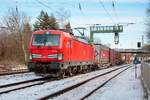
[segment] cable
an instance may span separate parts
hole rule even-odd
[[[114,0],[112,1],[112,5],[115,15],[115,16],[118,21],[119,24],[119,18],[117,14],[115,5],[115,1]]]
[[[38,0],[34,0],[36,1],[40,4],[52,10],[53,9],[42,2]]]
[[[43,6],[53,11],[53,9],[47,5],[42,2],[38,0],[34,0],[36,1]],[[66,16],[57,11],[55,11],[57,14],[63,17],[64,17]]]
[[[63,26],[63,23],[68,21],[69,23],[69,14],[67,17],[67,14],[64,10],[64,13],[61,12],[63,12],[62,8],[59,13],[59,11],[56,11],[52,8],[47,5],[39,0],[35,0],[36,2],[45,7],[53,11],[55,11],[55,13],[59,15],[57,16],[61,16],[62,18],[61,17],[61,22],[60,22]]]
[[[79,9],[81,12],[82,8],[82,7],[80,3],[79,4]]]
[[[115,22],[112,17],[107,10],[104,5],[102,1],[100,0],[99,1],[100,3],[107,14],[112,22],[115,23]]]
[[[52,8],[42,2],[38,0],[34,0],[38,2],[36,3],[38,3],[43,6],[51,10],[54,10]],[[55,11],[58,15],[63,16],[62,14],[57,11]]]

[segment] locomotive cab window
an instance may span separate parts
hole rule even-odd
[[[35,46],[59,46],[60,35],[52,34],[34,34],[33,37],[32,45]]]

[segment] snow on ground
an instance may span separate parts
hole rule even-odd
[[[79,87],[65,93],[57,97],[51,99],[56,100],[70,100],[71,97],[72,99],[73,100],[79,100],[85,96],[86,94],[90,93],[90,92],[98,87],[104,83],[112,77],[119,73],[123,70],[127,68],[122,68],[124,69],[120,69],[111,73],[105,75],[97,78],[86,83]]]
[[[35,86],[28,88],[26,88],[24,89],[11,92],[8,92],[10,93],[0,95],[0,100],[2,99],[3,100],[11,100],[9,99],[16,100],[37,100],[37,99],[49,94],[65,88],[69,86],[73,86],[72,85],[82,81],[98,75],[106,72],[110,70],[115,69],[119,67],[122,67],[120,66],[116,67],[114,67],[107,69],[97,71],[89,73],[76,76],[60,80],[58,80],[46,83],[41,85]]]
[[[114,79],[102,88],[97,91],[86,100],[143,100],[143,89],[141,83],[140,77],[141,77],[140,65],[138,65],[138,71],[137,69],[138,75],[137,79],[136,77],[135,79],[135,71],[134,67],[129,70],[126,71],[119,76]]]
[[[31,80],[36,78],[40,78],[40,76],[37,76],[33,73],[20,73],[22,74],[18,74],[8,75],[0,76],[0,85],[2,85],[14,83],[27,80]]]

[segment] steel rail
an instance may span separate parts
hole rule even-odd
[[[2,88],[9,87],[22,84],[32,82],[39,81],[47,79],[48,78],[35,78],[37,79],[28,80],[14,83],[4,85],[0,85],[0,90]]]
[[[27,70],[20,70],[16,71],[10,71],[12,72],[8,71],[0,71],[0,76],[10,75],[17,74],[25,73],[29,73],[29,71]]]
[[[118,68],[112,70],[101,74],[93,77],[89,79],[83,81],[74,85],[67,87],[66,88],[55,92],[40,98],[37,100],[47,100],[47,99],[55,97],[69,91],[74,89],[88,82],[101,76],[103,76],[110,73],[120,69],[122,68],[126,68],[124,67],[130,68],[126,66],[131,66],[129,65],[125,65],[125,66]]]
[[[109,79],[99,86],[95,89],[91,91],[91,92],[87,94],[83,97],[79,100],[83,100],[89,97],[90,96],[96,91],[101,88],[113,79],[125,71],[131,67],[129,67],[125,69],[120,72]]]
[[[12,89],[9,89],[5,91],[0,92],[0,94],[7,93],[9,92],[18,90],[26,88],[37,85],[40,85],[51,81],[54,79],[43,78],[39,78],[37,79],[29,80],[15,83],[3,85],[0,86],[0,89],[6,88],[6,89],[10,87],[11,88],[11,87],[21,85],[28,84],[30,85],[18,87]],[[34,83],[32,84],[32,82],[37,82],[35,81],[39,81],[39,83]],[[30,82],[31,84],[29,84]]]

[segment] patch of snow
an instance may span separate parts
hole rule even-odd
[[[5,100],[10,100],[8,99],[15,100],[36,100],[44,96],[57,91],[65,88],[69,86],[73,86],[72,85],[82,81],[98,75],[106,72],[117,68],[120,67],[125,66],[123,65],[121,66],[114,67],[107,69],[105,69],[101,70],[88,73],[79,75],[72,77],[60,80],[58,80],[46,83],[41,85],[35,86],[28,88],[26,88],[24,89],[11,92],[8,92],[10,93],[0,95],[0,99]]]
[[[61,100],[59,99],[64,100],[70,100],[71,97],[72,99],[73,100],[79,100],[87,94],[91,92],[91,91],[95,89],[101,85],[114,76],[119,73],[123,70],[127,68],[122,68],[124,69],[120,69],[113,72],[97,78],[88,82],[84,84],[79,87],[65,93],[55,98],[51,98],[54,100]]]
[[[16,74],[10,75],[0,76],[0,85],[4,85],[14,83],[23,81],[30,80],[37,78],[40,78],[42,76],[37,76],[33,73],[32,72],[30,73],[26,73]]]
[[[144,97],[142,85],[140,78],[141,76],[140,66],[138,66],[138,71],[137,69],[138,76],[139,77],[135,78],[135,69],[134,67],[129,70],[126,71],[114,79],[102,88],[97,91],[92,95],[88,98],[86,99],[89,100],[143,100],[143,95]]]
[[[8,91],[14,89],[23,87],[27,86],[32,85],[43,82],[44,81],[34,81],[36,82],[31,82],[23,84],[17,85],[18,86],[13,86],[5,88],[0,88],[0,92]]]

